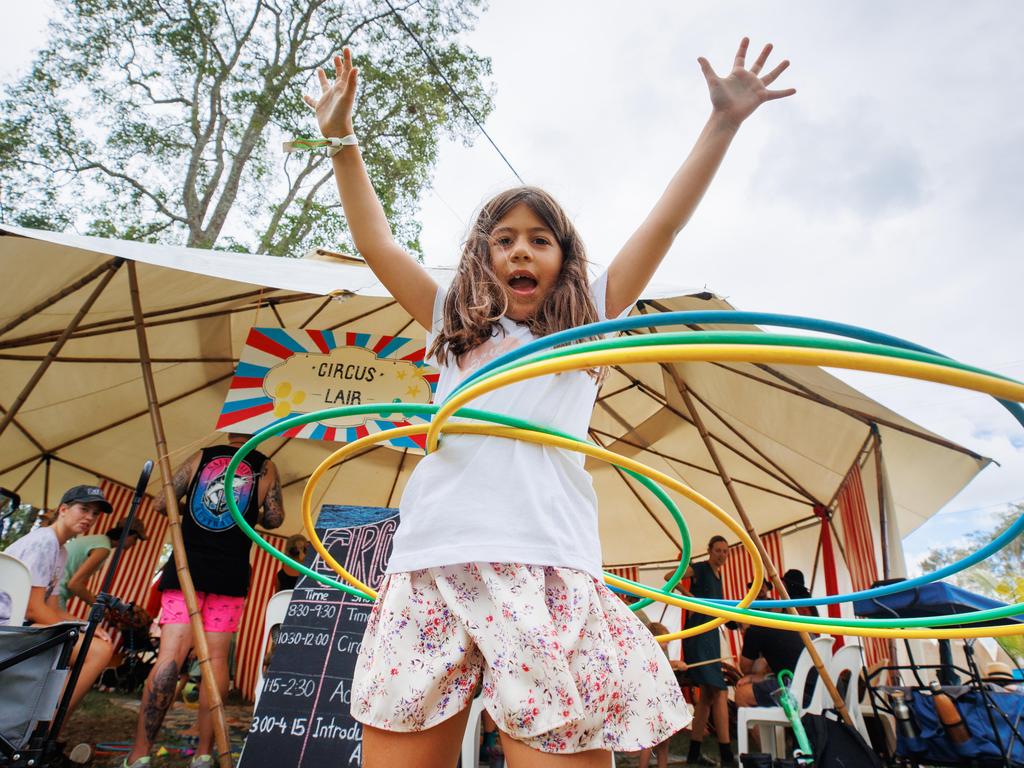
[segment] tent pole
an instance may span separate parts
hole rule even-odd
[[[16,419],[12,419],[12,424],[22,433],[24,437],[30,441],[33,445],[41,454],[47,452],[47,449]],[[0,414],[4,413],[7,411],[0,405]]]
[[[846,566],[848,573],[852,573],[850,562],[848,558],[840,536],[832,517],[829,517],[828,524],[834,537],[836,545],[839,550],[842,557],[843,561]]]
[[[43,463],[45,459],[45,455],[41,455],[36,463],[31,468],[14,489],[13,488],[14,493],[19,493],[21,489],[32,476],[35,472]]]
[[[617,474],[619,478],[637,501],[645,510],[651,518],[659,527],[675,548],[681,548],[681,543],[669,528],[660,520],[651,507],[641,496],[634,486],[628,480],[626,474],[622,468],[612,463],[612,467]],[[593,430],[588,431],[596,444],[602,448],[608,449],[608,444],[601,440]],[[617,413],[609,407],[608,409],[613,416],[618,417]]]
[[[818,503],[814,497],[803,488],[769,468],[757,462],[734,445],[727,442],[721,437],[709,433],[709,439],[713,439],[751,465],[794,492],[803,495],[812,504]],[[638,390],[672,414],[689,423],[691,421],[689,417],[669,403],[665,397],[641,381],[636,380]],[[680,383],[678,376],[669,365],[665,370],[669,373],[678,387]]]
[[[891,577],[891,565],[889,547],[889,519],[885,491],[884,478],[883,474],[884,470],[882,455],[882,442],[877,425],[872,424],[872,430],[874,437],[874,451],[877,493],[879,513],[879,525],[881,536],[881,546],[883,579],[888,581]],[[895,639],[889,638],[886,643],[891,665],[896,664],[898,649]],[[894,683],[895,674],[891,669],[888,675],[890,684]]]
[[[53,294],[0,327],[0,337],[18,326],[26,320],[34,317],[45,309],[58,301],[83,287],[101,275],[104,271],[116,268],[119,259],[115,257],[100,265],[86,275]]]
[[[810,591],[813,593],[816,581],[817,570],[821,554],[822,554],[822,540],[821,542],[820,531],[816,548],[813,566],[812,565]]]
[[[658,450],[644,444],[591,427],[589,431],[593,435],[604,437],[612,443],[620,443],[666,460],[667,463],[680,465],[709,475],[718,476],[716,471]],[[759,484],[737,478],[733,478],[734,483],[755,489],[774,496],[808,506],[813,506],[813,503],[804,498],[789,495],[768,488]],[[791,525],[795,525],[800,521],[794,521]]]
[[[386,507],[390,508],[394,497],[394,493],[408,454],[408,449],[404,448],[391,486],[389,491],[385,505]]]
[[[134,320],[131,316],[114,320],[102,321],[89,324],[80,328],[75,338],[87,338],[97,336],[131,332],[134,328]],[[148,327],[157,327],[217,317],[224,317],[252,310],[252,306],[242,306],[205,312],[191,315],[148,321],[144,318],[144,324]],[[7,340],[0,340],[0,348],[7,349],[46,343],[55,337],[55,332],[49,331]],[[309,295],[300,294],[295,296],[278,299],[276,303],[281,304],[305,301],[309,300]],[[151,317],[166,315],[178,311],[177,309],[151,312]],[[124,324],[114,326],[115,322]],[[207,302],[202,306],[210,306]]]
[[[39,365],[28,382],[11,405],[0,419],[0,436],[4,432],[44,374],[67,340],[74,331],[113,277],[121,263],[122,259],[115,259],[105,265],[107,270],[105,274],[68,324]]]
[[[716,412],[714,408],[696,393],[691,391],[690,395],[710,412],[714,414],[722,425],[752,450],[765,462],[799,489],[799,492],[813,504],[820,502],[780,465],[769,457],[725,418],[720,414]]]
[[[891,575],[891,569],[889,547],[888,513],[885,501],[881,447],[881,440],[876,426],[872,424],[872,431],[875,437],[874,442],[874,454],[876,477],[877,500],[879,512],[879,525],[881,536],[882,573],[883,579],[888,580]]]
[[[207,642],[184,547],[177,496],[172,483],[172,474],[164,431],[156,393],[141,305],[137,276],[134,262],[129,262],[128,267],[130,293],[142,371],[157,456],[163,482],[163,491],[175,562],[182,593],[190,616],[196,654],[201,669],[201,683],[206,690],[221,768],[232,768],[230,744],[221,696],[213,674]]]
[[[789,594],[772,560],[738,496],[727,470],[721,462],[716,449],[694,404],[688,388],[684,382],[676,378],[676,384],[683,399],[707,449],[720,474],[724,485],[739,515],[746,530],[753,540],[758,553],[765,566],[768,577],[782,600],[789,600]],[[813,664],[833,701],[836,710],[847,724],[854,728],[853,720],[847,709],[844,701],[808,633],[800,632],[799,634]],[[799,615],[795,608],[789,608],[785,611],[793,615]]]
[[[43,498],[43,506],[45,510],[49,511],[49,499],[50,477],[52,455],[46,453],[43,458],[44,464]]]

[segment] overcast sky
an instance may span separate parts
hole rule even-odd
[[[739,38],[749,34],[754,52],[767,41],[792,65],[776,85],[798,88],[796,97],[764,105],[744,126],[707,197],[656,276],[659,283],[712,290],[740,309],[799,314],[862,325],[913,340],[970,363],[1024,379],[1024,347],[1020,340],[1021,287],[1024,283],[1024,103],[1020,74],[1024,33],[1024,4],[1007,0],[979,3],[926,0],[896,3],[819,0],[815,2],[556,2],[494,0],[468,42],[493,61],[497,106],[485,127],[525,181],[550,189],[573,215],[595,262],[606,264],[646,213],[698,135],[710,109],[696,57],[704,54],[721,74],[727,72]],[[1024,499],[1024,434],[1007,413],[981,395],[894,379],[843,375],[863,391],[920,424],[1001,463],[986,470],[931,523],[908,541],[908,560],[931,544],[979,526],[1006,502]],[[473,147],[445,146],[422,210],[424,246],[429,264],[452,264],[471,214],[484,198],[516,181],[482,136]],[[51,3],[8,7],[0,34],[0,76],[6,80],[23,71],[43,37]]]

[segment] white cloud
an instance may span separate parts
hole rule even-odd
[[[575,217],[594,259],[607,263],[648,210],[700,131],[709,108],[696,57],[703,54],[724,74],[741,35],[776,43],[776,55],[794,62],[777,86],[798,88],[796,97],[764,106],[741,131],[703,204],[657,275],[658,282],[716,290],[741,308],[804,314],[877,328],[1010,375],[1024,375],[1019,316],[1024,275],[1024,233],[1019,224],[1024,196],[1024,103],[1018,96],[1019,42],[1024,36],[1024,5],[1009,0],[979,3],[924,0],[884,4],[827,1],[786,3],[562,2],[495,0],[468,39],[480,53],[492,57],[498,97],[487,129],[526,180],[549,188]],[[910,418],[1003,464],[986,470],[949,508],[961,509],[1024,497],[1024,432],[985,397],[873,376],[849,378]],[[454,263],[466,224],[482,199],[516,181],[482,136],[469,148],[451,142],[442,149],[432,191],[423,197],[423,241],[429,264]],[[9,76],[28,65],[30,49],[41,42],[46,11],[22,4],[0,30],[0,73]]]

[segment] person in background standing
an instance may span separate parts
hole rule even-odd
[[[715,764],[700,752],[709,717],[713,721],[718,741],[722,766],[736,765],[731,748],[728,709],[727,686],[720,664],[712,663],[694,667],[698,662],[709,661],[722,656],[718,628],[683,639],[683,659],[689,667],[688,678],[699,687],[699,699],[695,706],[687,765],[710,766]],[[684,595],[707,599],[723,599],[721,570],[729,556],[729,545],[723,536],[713,536],[708,543],[708,560],[688,567],[684,577],[690,579],[690,589],[686,590],[677,585],[676,589]],[[710,622],[712,617],[687,610],[685,628],[691,628]]]
[[[172,482],[177,499],[186,499],[181,511],[182,535],[208,645],[211,666],[223,700],[229,683],[229,658],[232,638],[239,625],[249,587],[251,540],[236,524],[227,506],[226,469],[235,454],[248,438],[247,434],[229,433],[227,445],[211,446],[192,455],[174,471]],[[142,768],[150,763],[149,754],[176,691],[179,675],[193,642],[190,620],[178,579],[174,558],[170,559],[161,576],[161,639],[158,657],[144,687],[133,748],[122,764],[123,768]],[[267,530],[279,527],[284,521],[281,487],[276,467],[265,455],[253,450],[238,466],[232,491],[241,514],[250,526],[260,525]],[[213,726],[206,687],[200,686],[199,741],[190,768],[212,767]],[[158,512],[165,512],[165,500],[159,496],[154,506]]]

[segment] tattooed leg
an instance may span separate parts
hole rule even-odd
[[[127,759],[129,765],[149,753],[158,734],[165,715],[173,700],[177,689],[179,674],[191,644],[190,629],[189,625],[164,625],[162,629],[160,654],[144,685],[133,747]]]
[[[158,666],[150,686],[145,690],[141,704],[140,714],[143,724],[146,739],[151,746],[155,740],[167,711],[173,701],[177,687],[179,671],[177,663],[172,659]]]

